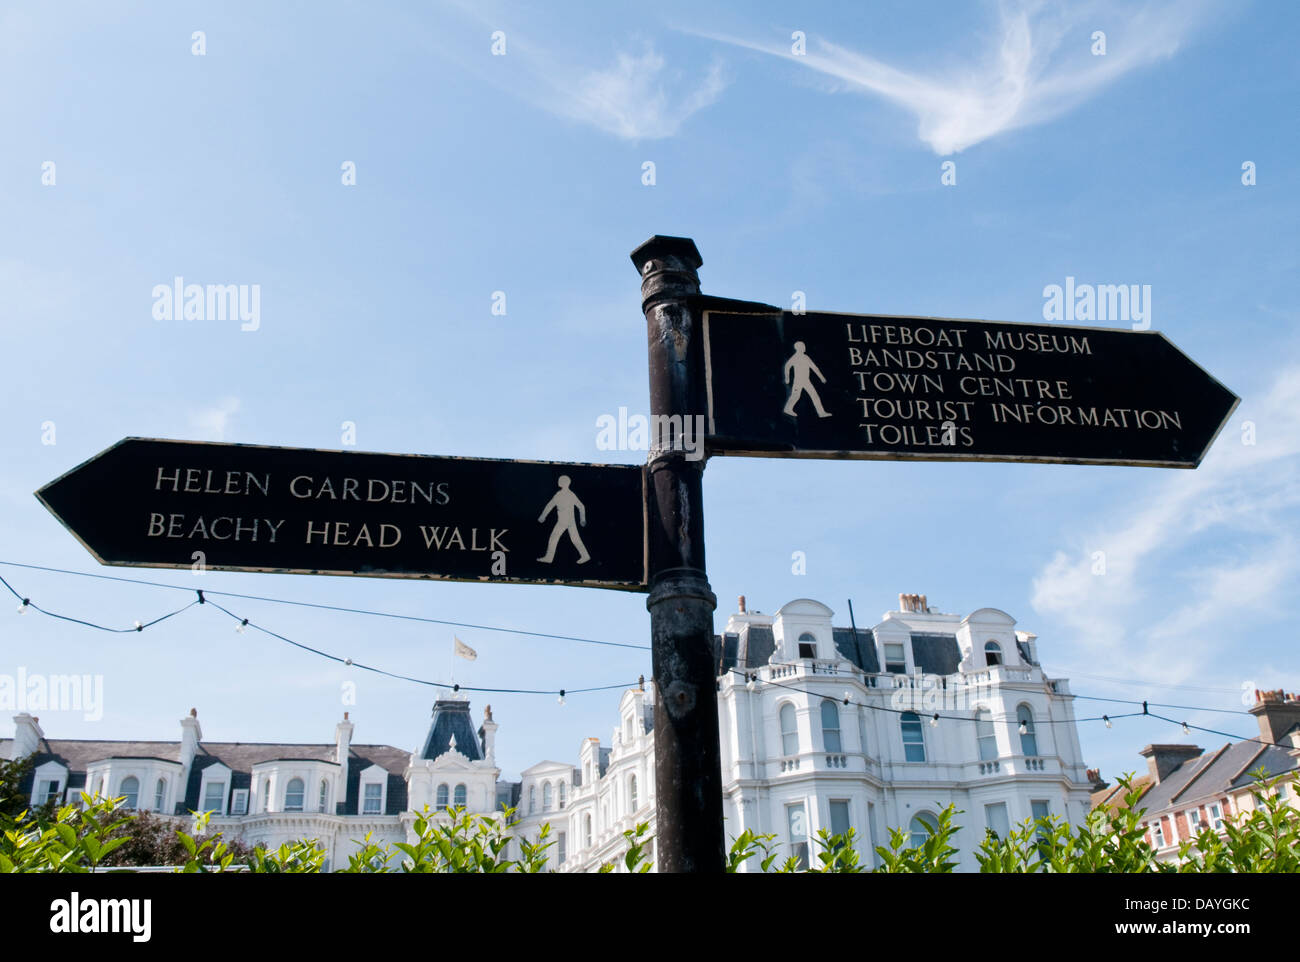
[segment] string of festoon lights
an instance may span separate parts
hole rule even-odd
[[[185,606],[148,621],[136,620],[130,628],[115,627],[84,619],[69,616],[39,605],[13,587],[4,577],[0,575],[0,584],[18,600],[17,612],[21,615],[31,611],[56,619],[111,633],[141,632],[166,620],[198,606],[213,609],[227,616],[235,622],[235,632],[242,634],[252,629],[304,651],[349,667],[416,684],[458,692],[476,692],[494,694],[555,695],[559,704],[564,705],[566,696],[634,687],[642,682],[575,688],[535,689],[504,687],[472,686],[426,679],[391,671],[344,656],[331,653],[295,640],[238,614],[206,597],[210,592],[205,589],[182,589],[196,593],[196,598]],[[505,631],[515,631],[510,629],[495,629]]]
[[[1193,730],[1263,746],[1289,749],[1293,747],[1289,742],[1281,743],[1219,731],[1166,717],[1150,711],[1150,705],[1160,705],[1154,702],[1104,698],[1075,694],[1073,697],[1140,705],[1142,710],[1138,711],[1068,719],[1033,719],[1033,725],[1048,724],[1070,724],[1101,721],[1107,729],[1113,728],[1113,722],[1120,719],[1145,717],[1162,722],[1179,725],[1184,735],[1190,735]],[[982,720],[973,714],[963,715],[918,711],[914,708],[897,708],[855,700],[847,688],[838,701],[845,707],[853,706],[900,715],[911,714],[919,721],[927,719],[931,727],[938,727],[941,721],[976,722]],[[731,673],[746,677],[746,687],[753,692],[760,686],[772,686],[814,697],[825,698],[826,694],[767,679],[760,679],[756,671],[732,668]],[[1203,708],[1195,706],[1175,706],[1194,711],[1221,712],[1237,714],[1250,714],[1237,710]],[[1027,723],[1016,717],[1018,734],[1025,735],[1031,731]],[[988,721],[1010,722],[1010,716],[995,718],[990,714]]]
[[[345,666],[420,685],[453,691],[511,694],[554,695],[561,705],[569,695],[624,689],[633,686],[625,683],[591,687],[542,689],[471,686],[425,679],[380,668],[304,644],[240,615],[215,602],[209,595],[356,614],[587,644],[648,650],[649,646],[405,614],[208,589],[196,589],[172,584],[0,560],[0,566],[6,566],[193,593],[196,597],[187,604],[149,620],[136,620],[131,627],[116,627],[66,615],[34,603],[0,575],[0,583],[18,602],[18,614],[33,611],[60,620],[111,633],[141,632],[198,606],[217,610],[234,621],[238,634],[252,629],[294,647]],[[1268,746],[1287,747],[1291,746],[1224,732],[1165,717],[1149,710],[1153,707],[1203,712],[1249,715],[1241,710],[1112,698],[1072,693],[1073,698],[1136,706],[1142,710],[1069,719],[1034,719],[1034,725],[1102,722],[1108,730],[1116,720],[1143,717],[1180,726],[1184,735],[1196,731]],[[897,708],[856,700],[846,689],[839,700],[846,706],[857,704],[868,710],[900,714],[913,714],[937,728],[941,721],[975,722],[975,716]],[[825,697],[825,692],[815,692],[770,679],[761,679],[755,669],[731,668],[732,673],[744,676],[751,692],[761,685],[780,688],[814,697]],[[1019,734],[1029,734],[1029,727],[1022,721],[1018,726]],[[1010,721],[1009,717],[994,719],[990,721]]]

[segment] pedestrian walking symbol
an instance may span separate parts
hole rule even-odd
[[[553,510],[556,514],[556,522],[549,539],[546,554],[537,560],[543,563],[553,563],[556,549],[563,535],[567,533],[573,545],[580,554],[577,563],[582,564],[591,559],[582,541],[577,529],[578,524],[585,526],[585,507],[575,494],[570,490],[570,479],[566,474],[558,478],[559,489],[547,504],[538,520],[543,523]]]
[[[795,407],[806,391],[819,417],[824,418],[832,416],[823,406],[820,397],[809,376],[811,371],[825,385],[826,378],[805,351],[805,345],[801,340],[794,343],[795,352],[786,362],[783,369],[783,379],[786,384],[791,384],[791,392],[783,413],[794,417],[798,417]]]

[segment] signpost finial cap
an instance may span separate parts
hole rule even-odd
[[[698,270],[702,265],[702,258],[694,242],[691,238],[662,235],[654,235],[635,249],[631,254],[632,261],[639,271],[643,273],[646,262],[672,257],[688,263],[693,270]]]

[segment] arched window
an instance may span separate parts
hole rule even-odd
[[[591,847],[592,843],[592,819],[590,814],[587,814],[584,818],[584,827],[585,847]]]
[[[927,840],[931,831],[937,828],[937,821],[934,816],[927,812],[922,812],[914,816],[909,826],[909,845],[914,848],[923,845]]]
[[[543,811],[547,812],[551,811],[553,804],[553,789],[550,781],[546,781],[543,785]]]
[[[998,751],[995,732],[991,714],[987,709],[978,709],[975,715],[976,731],[979,757],[981,761],[990,761],[998,758]]]
[[[829,753],[840,753],[842,749],[838,706],[836,702],[830,699],[824,699],[821,704],[821,722],[823,734],[824,750]]]
[[[467,804],[467,789],[465,784],[456,784],[453,795],[453,802],[456,807],[465,807]]]
[[[1028,705],[1021,704],[1017,710],[1022,755],[1033,757],[1038,755],[1038,749],[1032,711]]]
[[[449,789],[447,784],[443,783],[438,785],[436,792],[436,808],[440,811],[446,809],[449,804]]]
[[[164,807],[166,794],[166,780],[160,777],[157,781],[155,789],[155,811],[162,811]]]
[[[923,729],[919,716],[913,712],[904,712],[900,717],[901,734],[905,752],[905,760],[911,762],[924,762],[926,758]]]
[[[804,632],[800,635],[798,641],[798,648],[799,658],[815,659],[817,656],[817,650],[816,639],[813,634]]]
[[[797,754],[799,750],[796,714],[793,704],[787,702],[780,707],[779,718],[782,737],[783,754],[789,756]]]
[[[295,777],[288,782],[285,792],[284,811],[289,812],[303,812],[305,788],[303,779]]]
[[[263,811],[270,812],[271,790],[271,782],[268,775],[263,784]]]
[[[559,807],[562,811],[566,806],[566,782],[562,780],[559,782],[558,789],[558,801]]]
[[[138,807],[139,781],[135,776],[129,776],[122,781],[120,788],[120,794],[125,796],[124,808],[133,809]]]
[[[985,646],[986,666],[993,666],[1003,664],[1002,655],[1002,650],[1000,644],[995,641],[988,641]]]
[[[528,808],[529,814],[533,814],[536,810],[536,785],[530,785],[529,790],[529,801]]]
[[[631,812],[635,812],[638,807],[637,778],[634,773],[629,780],[629,808]]]
[[[318,805],[319,811],[323,813],[327,811],[328,807],[329,794],[328,789],[328,780],[322,779],[319,786],[318,801]]]

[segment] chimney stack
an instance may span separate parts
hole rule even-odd
[[[189,715],[180,721],[182,729],[181,738],[180,761],[183,768],[187,773],[196,754],[202,739],[201,727],[197,718],[197,708],[191,708]]]
[[[899,611],[906,612],[927,613],[930,611],[926,595],[918,594],[900,593],[898,597],[899,599]]]
[[[345,806],[348,800],[349,758],[351,740],[354,727],[353,723],[349,720],[349,713],[345,711],[343,720],[336,725],[336,761],[339,766],[339,787],[336,796],[336,811],[347,812]]]
[[[499,725],[493,721],[491,708],[489,704],[485,708],[484,720],[479,730],[484,758],[488,765],[495,767],[495,735]]]
[[[1187,760],[1198,757],[1203,753],[1203,749],[1197,746],[1174,744],[1149,744],[1140,750],[1139,754],[1147,759],[1149,774],[1157,785]]]
[[[1290,748],[1291,744],[1286,737],[1291,728],[1300,723],[1300,703],[1295,694],[1279,689],[1270,691],[1255,691],[1256,703],[1249,709],[1250,713],[1256,716],[1262,740]]]
[[[742,614],[746,613],[746,598],[743,594],[738,597],[738,612]]]
[[[39,719],[27,713],[21,713],[14,716],[15,728],[15,735],[11,748],[11,757],[13,761],[24,758],[38,751],[41,742],[45,736],[39,725]]]

